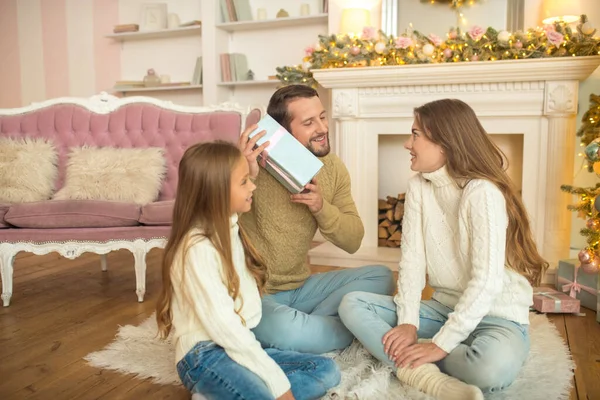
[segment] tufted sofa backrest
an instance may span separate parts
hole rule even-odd
[[[179,162],[185,150],[194,143],[218,139],[236,142],[240,134],[242,123],[240,113],[232,111],[218,111],[202,113],[188,113],[165,109],[149,103],[130,103],[108,113],[99,114],[77,104],[56,104],[15,115],[0,115],[0,137],[41,137],[52,141],[59,154],[59,177],[56,188],[60,189],[63,185],[69,148],[86,145],[100,147],[133,148],[161,147],[165,149],[167,172],[162,187],[159,200],[169,200],[175,197],[178,176],[177,171]],[[253,112],[247,119],[248,124],[260,117],[260,113]]]

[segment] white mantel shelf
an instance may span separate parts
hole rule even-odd
[[[412,124],[414,108],[430,101],[445,98],[461,99],[472,106],[488,134],[512,135],[523,148],[521,191],[523,201],[530,217],[533,233],[538,247],[551,266],[544,282],[553,282],[556,265],[560,259],[569,258],[570,230],[572,213],[566,207],[573,201],[570,195],[559,190],[561,185],[572,183],[579,82],[586,79],[600,64],[600,56],[511,60],[312,70],[314,78],[326,89],[331,89],[332,149],[347,166],[352,184],[352,194],[365,227],[365,235],[360,249],[353,256],[328,243],[321,244],[308,252],[311,264],[350,267],[372,264],[383,264],[396,269],[400,256],[400,249],[379,248],[377,244],[379,181],[379,169],[411,177],[406,152],[399,153],[393,166],[379,166],[379,135],[409,135]]]
[[[485,83],[510,81],[515,82],[547,80],[571,80],[589,76],[598,66],[600,62],[600,56],[544,58],[521,60],[510,60],[467,62],[451,62],[447,63],[373,67],[365,67],[311,70],[315,79],[325,88],[346,88],[351,87],[360,88],[378,86],[416,85]],[[510,76],[506,76],[509,70]]]

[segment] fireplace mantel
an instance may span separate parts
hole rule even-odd
[[[331,89],[332,147],[348,168],[352,184],[352,193],[365,226],[365,236],[360,249],[354,254],[348,254],[327,242],[312,249],[309,255],[312,264],[352,267],[369,264],[383,264],[396,269],[400,255],[399,249],[377,248],[378,152],[378,135],[397,134],[408,134],[412,125],[414,108],[430,101],[443,98],[458,98],[471,105],[489,134],[522,134],[524,147],[522,197],[531,219],[535,238],[543,256],[551,263],[551,270],[545,280],[551,281],[558,260],[569,256],[571,212],[566,209],[572,198],[560,190],[560,185],[572,183],[579,82],[587,78],[600,64],[600,56],[473,62],[313,70],[314,77],[325,89]],[[408,163],[397,167],[409,169]]]

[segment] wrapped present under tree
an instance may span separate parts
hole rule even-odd
[[[564,293],[549,287],[537,287],[533,289],[533,307],[536,311],[544,313],[580,313],[580,301],[571,297]]]
[[[600,299],[598,295],[600,288],[599,273],[588,273],[581,269],[579,260],[573,259],[559,261],[556,284],[556,289],[563,292],[571,297],[579,300],[582,306],[592,310],[596,310],[596,320],[600,323],[600,315],[598,311],[600,308]]]

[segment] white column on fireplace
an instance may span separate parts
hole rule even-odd
[[[566,209],[572,198],[560,190],[560,185],[572,183],[578,88],[579,82],[589,76],[600,64],[600,56],[545,59],[483,62],[314,70],[314,77],[324,87],[331,90],[333,125],[331,129],[333,149],[348,167],[352,183],[352,193],[365,226],[365,235],[360,250],[351,255],[329,243],[321,244],[310,251],[309,258],[312,264],[352,267],[369,264],[384,264],[396,269],[400,255],[399,249],[378,248],[377,223],[378,178],[380,165],[378,158],[378,135],[409,134],[413,119],[413,108],[425,103],[440,98],[459,98],[472,106],[489,134],[513,134],[522,136],[524,148],[522,182],[522,197],[531,219],[535,239],[544,257],[555,267],[558,260],[569,256],[571,212]],[[409,169],[409,163],[397,163],[397,168]],[[553,274],[551,269],[545,281],[551,281]],[[386,170],[393,172],[389,165]]]

